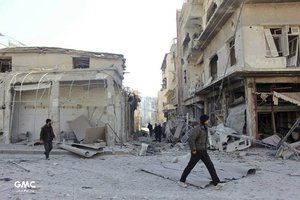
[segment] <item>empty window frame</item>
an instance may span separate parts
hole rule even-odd
[[[217,77],[217,65],[218,57],[219,56],[215,55],[211,58],[210,63],[210,74],[212,78],[212,80],[216,79]]]
[[[299,27],[295,27],[283,26],[284,27],[269,28],[265,28],[264,31],[265,36],[266,40],[266,57],[288,57],[287,59],[294,56],[298,57],[299,39]]]
[[[230,40],[229,43],[230,60],[230,65],[232,66],[236,64],[236,60],[235,49],[235,38],[234,38]]]
[[[167,87],[167,78],[164,78],[163,81],[162,85],[162,89],[166,89]]]
[[[1,73],[10,72],[12,71],[12,59],[10,58],[0,58],[0,68],[1,72],[0,70]]]
[[[89,68],[90,62],[90,58],[88,57],[73,57],[73,67],[74,69]]]

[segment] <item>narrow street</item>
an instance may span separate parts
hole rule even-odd
[[[0,188],[1,199],[85,199],[203,199],[273,199],[296,200],[299,196],[298,192],[300,183],[299,161],[276,159],[271,153],[270,149],[260,148],[251,148],[247,150],[230,153],[224,153],[216,151],[209,152],[213,161],[232,163],[239,165],[247,165],[256,168],[256,174],[247,176],[241,179],[228,181],[224,187],[217,191],[212,185],[204,189],[191,186],[184,188],[178,186],[176,182],[151,174],[141,171],[141,169],[148,164],[159,164],[163,162],[174,162],[174,157],[180,163],[187,164],[189,153],[187,150],[178,150],[173,148],[159,153],[152,156],[136,156],[132,151],[128,154],[118,155],[99,155],[89,159],[84,159],[75,155],[52,155],[50,160],[45,160],[44,155],[0,154],[1,171],[0,174]],[[35,188],[22,190],[14,186],[16,181],[34,181],[33,185]]]

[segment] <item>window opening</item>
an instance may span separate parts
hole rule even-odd
[[[85,68],[89,68],[90,60],[90,58],[88,57],[73,57],[73,68],[76,69]]]

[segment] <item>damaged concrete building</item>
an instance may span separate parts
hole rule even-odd
[[[45,119],[50,118],[54,121],[53,127],[59,141],[67,139],[73,131],[71,127],[72,123],[80,127],[80,123],[87,124],[88,127],[105,127],[105,142],[109,145],[113,145],[117,142],[126,141],[128,135],[133,129],[133,111],[137,106],[129,101],[129,95],[122,88],[123,73],[125,68],[125,58],[120,54],[92,52],[61,48],[43,47],[15,47],[0,49],[0,65],[1,69],[0,96],[1,107],[0,118],[0,124],[1,138],[3,143],[16,143],[23,139],[30,141],[39,140],[40,129],[45,123]],[[76,136],[79,142],[84,138],[84,129],[80,138],[77,134]]]
[[[176,91],[173,97],[179,101],[173,104],[176,108],[176,113],[183,116],[188,113],[192,118],[198,119],[201,114],[205,113],[210,115],[212,124],[216,125],[221,123],[233,129],[239,134],[247,135],[257,139],[274,133],[285,135],[300,115],[300,69],[299,46],[300,22],[300,1],[292,0],[280,0],[276,1],[264,0],[249,0],[245,1],[233,0],[187,0],[180,11],[177,11],[177,37],[176,60]]]
[[[175,115],[176,115],[176,107],[173,105],[176,105],[178,101],[177,101],[175,93],[176,93],[176,71],[175,73],[176,65],[176,39],[173,39],[171,45],[170,52],[165,54],[164,59],[161,66],[162,74],[162,85],[161,89],[158,94],[158,118],[160,122],[167,120],[171,117]]]

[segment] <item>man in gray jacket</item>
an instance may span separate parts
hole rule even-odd
[[[189,140],[189,144],[191,152],[191,157],[189,162],[182,174],[181,177],[179,184],[184,187],[187,187],[186,180],[187,177],[191,171],[195,166],[200,159],[202,160],[209,172],[212,179],[212,183],[216,186],[220,183],[220,180],[217,174],[213,164],[207,152],[208,134],[207,126],[209,122],[209,116],[203,114],[200,118],[200,125],[194,128],[191,133]]]

